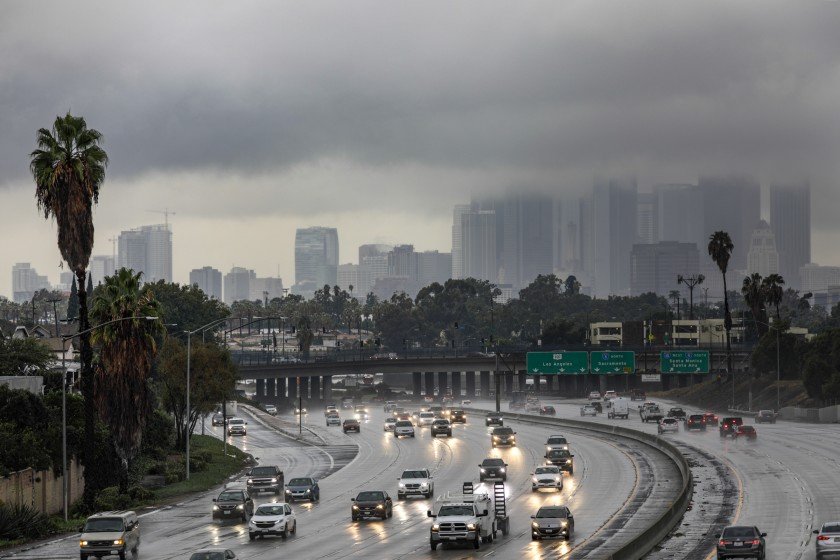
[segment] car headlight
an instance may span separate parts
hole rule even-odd
[[[505,468],[503,467],[498,470],[503,473],[505,472]]]
[[[539,482],[537,481],[539,480],[535,477],[532,477],[532,481],[535,483]]]
[[[405,487],[405,483],[401,482],[400,481],[399,486],[400,488],[404,488]]]
[[[420,484],[422,485],[421,486],[426,488],[430,485],[429,484],[428,482],[424,482]]]
[[[380,504],[379,504],[375,507],[378,509],[384,509],[384,505]]]
[[[486,471],[486,469],[484,468],[480,468],[480,471],[483,473],[487,472]]]
[[[242,504],[238,505],[237,508],[238,510],[242,510],[244,509],[244,505]]]
[[[113,541],[113,545],[117,546],[121,546],[124,544],[124,540],[122,539],[116,539]]]
[[[535,528],[539,528],[539,524],[535,521],[533,522],[532,523],[532,527]]]
[[[436,532],[437,531],[439,530],[439,524],[435,523],[434,525],[433,523],[431,530]]]
[[[88,541],[84,540],[80,540],[80,546],[82,547],[86,547],[88,545]]]
[[[467,529],[471,531],[476,529],[476,524],[474,523],[470,523],[468,524],[467,525]]]
[[[565,462],[567,464],[571,464],[572,462],[572,460],[570,459],[566,459]]]
[[[219,510],[219,506],[217,505],[213,505],[213,511],[217,511]]]
[[[561,477],[555,477],[555,482],[559,482],[561,479]]]
[[[550,451],[551,449],[551,447],[550,446],[546,446],[546,451]]]
[[[256,527],[256,521],[252,518],[249,523],[250,526]]]
[[[286,494],[290,494],[292,492],[291,490],[287,488],[285,491]]]
[[[568,521],[565,521],[565,520],[561,522],[561,526],[564,527],[566,527],[568,525]]]
[[[311,493],[311,489],[307,489],[306,492],[307,493]]]
[[[562,448],[563,450],[567,450],[569,449],[568,445],[564,445]]]
[[[248,479],[247,482],[247,484],[253,484],[253,479]]]
[[[278,480],[277,478],[272,478],[271,481],[271,483],[275,483],[279,481]]]
[[[353,505],[352,508],[353,510],[357,510],[360,508],[356,505]]]

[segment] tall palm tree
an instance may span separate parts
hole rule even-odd
[[[776,310],[776,320],[780,322],[780,305],[783,299],[784,291],[782,286],[786,283],[781,275],[775,273],[769,275],[763,280],[762,284],[765,294],[765,298],[768,304],[774,306]]]
[[[95,380],[98,407],[105,422],[109,425],[115,449],[123,467],[120,479],[121,492],[128,491],[128,466],[140,448],[142,431],[149,408],[149,394],[148,379],[157,349],[155,336],[163,332],[161,321],[149,321],[144,319],[118,320],[133,317],[159,316],[161,309],[150,288],[141,288],[141,274],[122,267],[112,276],[107,277],[92,302],[91,318],[101,324],[111,321],[118,321],[94,331],[93,342],[100,345],[100,361]]]
[[[727,365],[728,373],[732,374],[731,336],[732,320],[729,305],[726,278],[726,274],[729,262],[734,246],[729,234],[724,231],[716,231],[710,237],[708,248],[708,253],[718,267],[722,274],[723,279],[724,297],[724,324],[726,336],[727,356]]]
[[[97,203],[101,186],[105,178],[108,156],[101,146],[102,136],[97,130],[88,128],[84,118],[72,116],[69,112],[63,117],[56,117],[51,130],[42,127],[37,133],[37,148],[30,155],[30,169],[36,185],[36,198],[38,209],[44,213],[45,219],[51,218],[56,221],[60,254],[77,279],[79,311],[79,331],[87,330],[89,326],[86,280],[86,272],[94,241],[94,229],[92,215],[93,204]],[[80,336],[81,380],[82,395],[88,404],[85,408],[85,425],[81,460],[85,467],[86,482],[83,499],[87,507],[92,507],[96,494],[103,486],[103,462],[96,459],[95,417],[92,372],[92,352],[89,333]]]
[[[674,302],[672,307],[676,307],[677,311],[677,319],[680,320],[680,302],[681,294],[679,290],[670,290],[668,297]]]
[[[767,330],[767,320],[765,304],[766,302],[767,291],[763,285],[763,279],[759,273],[755,273],[744,278],[742,285],[741,292],[745,301],[750,308],[757,327],[756,329],[760,338]]]

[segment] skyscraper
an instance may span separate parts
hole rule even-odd
[[[658,227],[658,219],[656,197],[655,193],[639,193],[637,204],[637,237],[640,242],[646,244],[651,244],[655,243],[659,240]]]
[[[500,267],[504,269],[505,283],[511,284],[516,288],[522,288],[534,280],[538,275],[552,273],[554,268],[554,247],[555,225],[554,202],[550,196],[528,193],[510,193],[502,200],[503,224],[503,244]]]
[[[715,231],[727,231],[735,246],[728,266],[733,270],[746,270],[749,245],[753,229],[760,219],[760,184],[749,176],[706,176],[700,178],[699,185],[703,198],[704,220],[704,242],[708,244],[708,239]],[[707,256],[703,261],[708,265],[710,260]]]
[[[167,225],[157,224],[121,232],[118,239],[118,251],[117,268],[125,267],[143,273],[142,280],[146,282],[154,282],[161,280],[172,282],[172,233]]]
[[[265,303],[276,298],[282,298],[284,295],[284,291],[282,279],[278,277],[252,277],[249,282],[249,294],[248,299],[252,301],[260,301]]]
[[[222,300],[222,275],[220,271],[212,267],[206,266],[200,269],[194,269],[190,271],[189,277],[190,285],[196,285],[209,297],[218,300]]]
[[[462,268],[463,264],[463,254],[462,235],[461,216],[471,210],[470,205],[463,205],[455,205],[453,212],[452,241],[452,251],[453,263],[452,278],[460,279],[464,277]]]
[[[749,274],[758,273],[763,277],[779,273],[779,254],[776,248],[776,241],[774,233],[766,221],[761,220],[752,234],[748,254],[748,262],[747,271]]]
[[[106,276],[110,276],[114,274],[115,270],[115,264],[113,256],[109,255],[97,255],[91,257],[88,270],[91,276],[93,285],[95,286],[102,282]]]
[[[631,275],[631,293],[635,295],[651,292],[667,296],[670,291],[680,289],[676,277],[681,274],[685,276],[698,274],[699,268],[699,252],[696,243],[681,243],[673,241],[663,241],[653,244],[635,244],[632,249],[631,260],[632,264]]]
[[[13,301],[17,303],[23,303],[31,300],[36,292],[42,289],[50,290],[50,285],[47,277],[38,274],[36,270],[30,266],[30,263],[16,263],[12,268],[12,289]]]
[[[496,283],[498,270],[496,247],[496,213],[491,211],[480,211],[461,214],[462,244],[461,270],[464,278],[474,278]]]
[[[592,272],[594,294],[599,297],[615,294],[623,295],[629,292],[631,276],[631,253],[637,238],[637,186],[635,178],[628,179],[596,180],[593,188],[591,202],[590,229],[592,236],[589,243],[595,268]]]
[[[358,284],[354,285],[355,289],[354,292],[356,296],[363,300],[372,290],[377,280],[389,276],[389,270],[388,253],[393,250],[393,246],[385,244],[367,244],[359,246],[359,261]]]
[[[699,249],[706,246],[710,233],[705,232],[704,205],[702,192],[698,186],[689,184],[663,184],[654,186],[655,208],[658,231],[658,241],[675,241],[685,243],[696,243]]]
[[[309,294],[325,285],[334,286],[337,282],[337,273],[339,249],[337,230],[333,228],[321,227],[297,228],[295,242],[295,285],[296,293]]]
[[[781,185],[772,185],[769,190],[770,200],[770,226],[775,234],[776,247],[779,254],[779,272],[785,279],[788,286],[800,288],[799,270],[811,261],[811,217],[810,184],[806,181],[799,184]]]
[[[360,266],[356,264],[347,263],[338,265],[337,272],[337,284],[340,289],[347,291],[357,298],[363,293],[360,291],[359,276],[359,272]]]
[[[224,301],[227,305],[231,305],[236,301],[246,300],[250,299],[251,293],[251,281],[257,278],[254,271],[240,267],[233,267],[224,277]]]
[[[418,283],[422,288],[436,282],[443,284],[452,277],[453,258],[451,253],[441,253],[437,251],[426,251],[417,253],[418,259]]]

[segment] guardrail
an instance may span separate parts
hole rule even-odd
[[[638,560],[642,558],[657,546],[681,520],[691,500],[693,491],[693,476],[688,461],[676,447],[663,438],[621,426],[600,424],[580,420],[549,418],[534,415],[504,412],[504,417],[535,424],[554,425],[580,429],[630,439],[657,449],[672,460],[681,474],[683,481],[679,492],[671,504],[656,522],[604,560]],[[480,409],[465,409],[465,411],[484,414],[491,411]]]

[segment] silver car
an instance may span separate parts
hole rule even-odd
[[[531,526],[531,534],[532,540],[539,540],[543,538],[560,537],[569,540],[574,532],[574,518],[569,509],[565,506],[558,505],[556,506],[545,506],[540,508],[534,516],[531,516],[532,521]]]
[[[668,432],[677,433],[679,430],[679,421],[674,418],[663,418],[659,423],[657,429],[658,433],[661,434]]]
[[[816,558],[819,560],[825,558],[830,555],[836,555],[840,559],[840,521],[824,523],[819,530],[814,530],[813,533],[817,536],[815,540],[815,546]]]
[[[397,421],[396,418],[390,417],[389,417],[385,419],[383,427],[384,427],[384,431],[393,431],[395,427]]]

